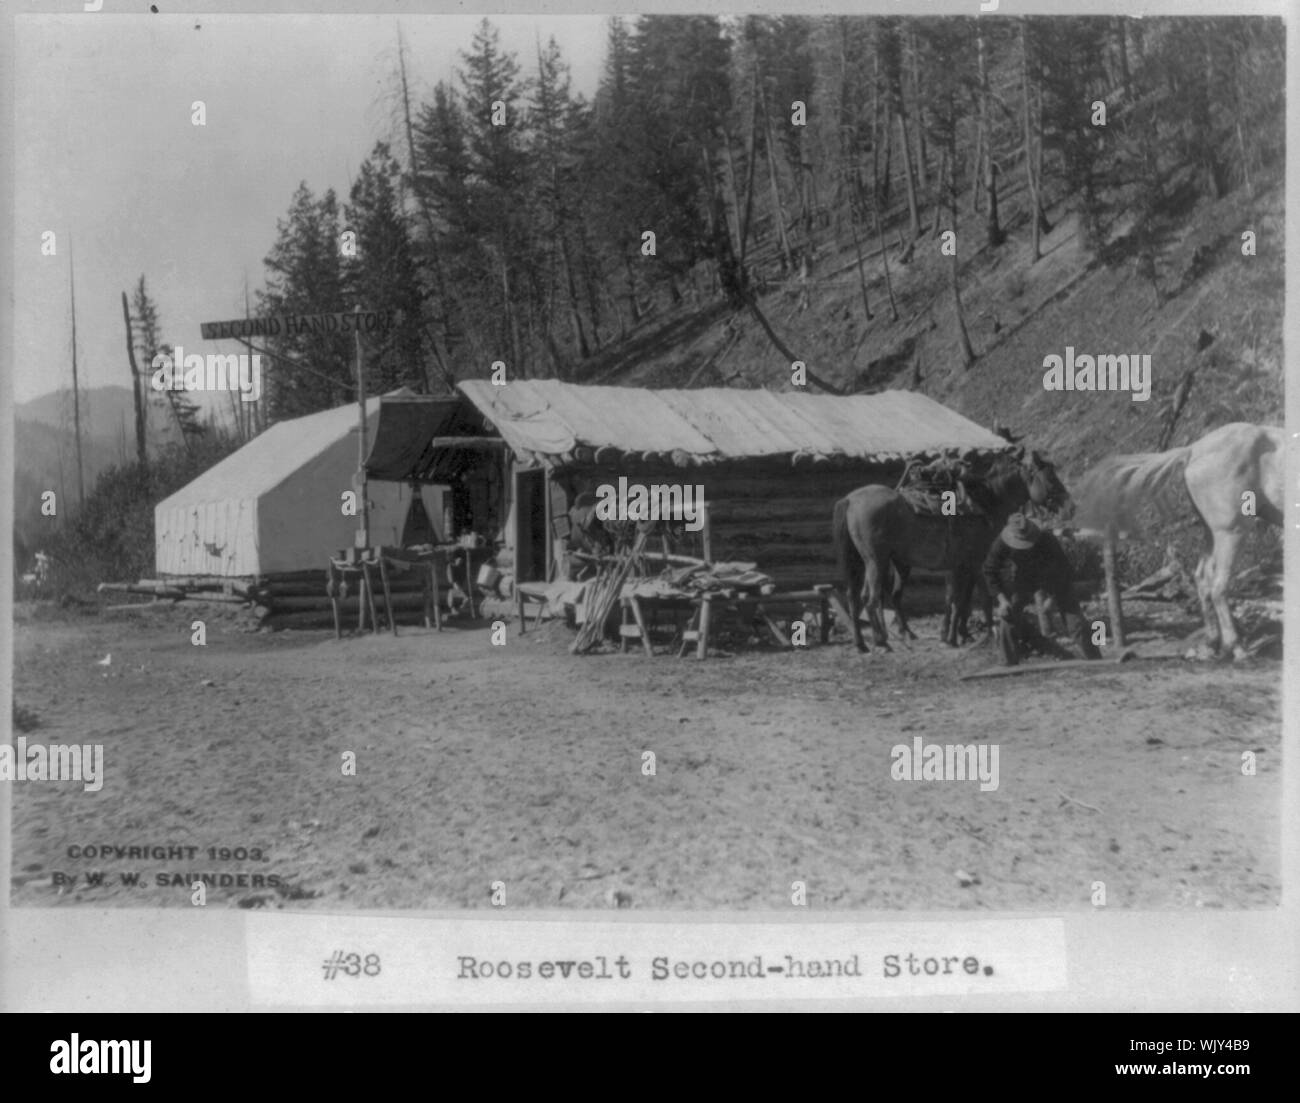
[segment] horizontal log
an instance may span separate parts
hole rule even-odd
[[[333,628],[333,615],[328,606],[324,611],[310,610],[278,614],[268,617],[262,621],[262,627],[274,629],[299,628]],[[408,610],[396,609],[394,618],[399,624],[423,624],[423,613],[419,610]],[[354,608],[350,619],[341,615],[342,627],[346,631],[356,627],[356,612]],[[386,616],[380,612],[382,630],[387,630]]]
[[[266,598],[311,596],[316,595],[326,595],[326,585],[323,581],[318,584],[285,584],[274,586],[259,586],[250,591],[252,595],[259,599]]]
[[[213,590],[221,592],[244,593],[253,585],[252,579],[244,577],[204,576],[164,576],[160,581],[168,585],[187,590]]]
[[[265,574],[256,577],[255,581],[258,586],[272,583],[321,580],[322,585],[326,578],[327,573],[324,567],[317,569],[313,569]],[[328,553],[321,556],[323,560],[329,557]]]
[[[279,584],[256,587],[252,592],[258,596],[277,597],[327,595],[327,583],[323,579],[318,583]],[[389,573],[389,589],[394,592],[422,592],[427,582],[427,575],[394,575]],[[361,585],[361,575],[349,575],[346,579],[346,583],[353,591]],[[370,572],[377,592],[383,588],[377,567]],[[336,583],[341,586],[345,580],[339,576]]]
[[[273,599],[262,603],[274,612],[279,610],[294,611],[323,608],[328,610],[331,606],[330,598],[323,596],[317,597],[286,597]],[[423,594],[393,594],[392,603],[394,609],[422,608],[425,600]],[[347,597],[339,599],[340,609],[356,612],[358,597],[355,591]],[[382,591],[376,588],[375,601],[377,608],[383,609],[386,603]]]
[[[750,547],[749,558],[758,558],[763,546],[778,546],[805,542],[811,545],[831,547],[831,516],[825,515],[800,520],[785,518],[767,522],[749,521],[737,523],[716,522],[710,528],[715,549],[721,545]]]
[[[103,593],[114,592],[144,594],[162,597],[167,597],[177,601],[185,596],[185,591],[174,586],[168,585],[158,580],[142,580],[138,582],[107,582],[98,584],[96,592]]]
[[[812,494],[805,493],[797,497],[756,498],[715,500],[709,504],[711,526],[715,527],[755,521],[802,520],[824,517],[828,526],[837,499],[836,495]]]

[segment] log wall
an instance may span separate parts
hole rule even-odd
[[[565,487],[575,493],[606,482],[616,487],[620,476],[645,484],[683,483],[702,486],[710,509],[712,554],[715,561],[738,560],[756,562],[760,570],[773,576],[781,590],[805,589],[820,583],[838,582],[839,574],[831,538],[832,513],[837,500],[858,487],[871,484],[895,485],[904,467],[901,461],[877,465],[823,467],[810,464],[795,468],[788,461],[778,464],[765,462],[686,468],[672,466],[632,469],[594,466],[566,473]]]

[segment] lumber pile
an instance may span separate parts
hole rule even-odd
[[[642,557],[647,535],[646,530],[639,530],[630,551],[613,557],[614,563],[602,565],[595,579],[589,584],[584,598],[587,617],[570,649],[572,654],[584,654],[600,641],[607,619],[622,595],[623,587],[629,575]]]
[[[111,610],[145,609],[167,603],[192,602],[226,604],[246,608],[263,627],[282,628],[330,627],[335,613],[330,591],[328,570],[324,568],[239,578],[211,577],[171,577],[164,579],[142,579],[134,583],[116,582],[99,583],[98,592],[150,596],[154,601],[110,606]],[[386,587],[381,584],[379,563],[372,564],[373,594],[365,595],[368,616],[373,605],[375,613],[392,624],[402,621],[420,623],[427,618],[434,584],[428,564],[395,562],[386,558],[384,568]],[[344,577],[335,585],[339,616],[360,617],[363,591],[356,579]]]

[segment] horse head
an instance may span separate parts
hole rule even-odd
[[[1030,450],[1026,459],[1024,448],[1018,450],[1017,455],[1030,501],[1054,513],[1067,512],[1072,503],[1068,492],[1058,475],[1055,466],[1036,451]]]

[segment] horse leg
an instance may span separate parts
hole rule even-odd
[[[956,646],[958,627],[960,617],[958,603],[958,587],[952,571],[945,574],[945,595],[944,604],[945,608],[941,633],[941,640],[947,646]]]
[[[889,557],[876,552],[864,556],[864,598],[873,633],[874,642],[881,648],[888,649],[888,639],[882,609],[884,574]]]
[[[975,585],[975,574],[965,573],[961,581],[958,591],[958,641],[962,644],[971,642],[973,638],[969,628],[969,621]]]
[[[868,648],[864,640],[860,621],[865,581],[865,562],[855,547],[849,554],[847,563],[845,580],[848,609],[855,646],[859,652],[867,652]]]
[[[1240,535],[1234,531],[1220,530],[1215,532],[1209,588],[1211,606],[1216,614],[1219,625],[1222,651],[1231,654],[1234,660],[1246,658],[1247,654],[1241,646],[1227,596],[1233,565],[1235,561]]]
[[[1201,608],[1205,632],[1205,639],[1195,652],[1196,658],[1212,658],[1218,653],[1221,641],[1218,620],[1210,594],[1210,585],[1213,569],[1213,554],[1207,550],[1200,558],[1194,571],[1194,578],[1199,603]]]
[[[904,587],[910,574],[910,565],[893,561],[894,579],[891,591],[895,628],[901,638],[913,640],[917,639],[915,633],[911,630],[904,613],[902,603],[902,595]]]

